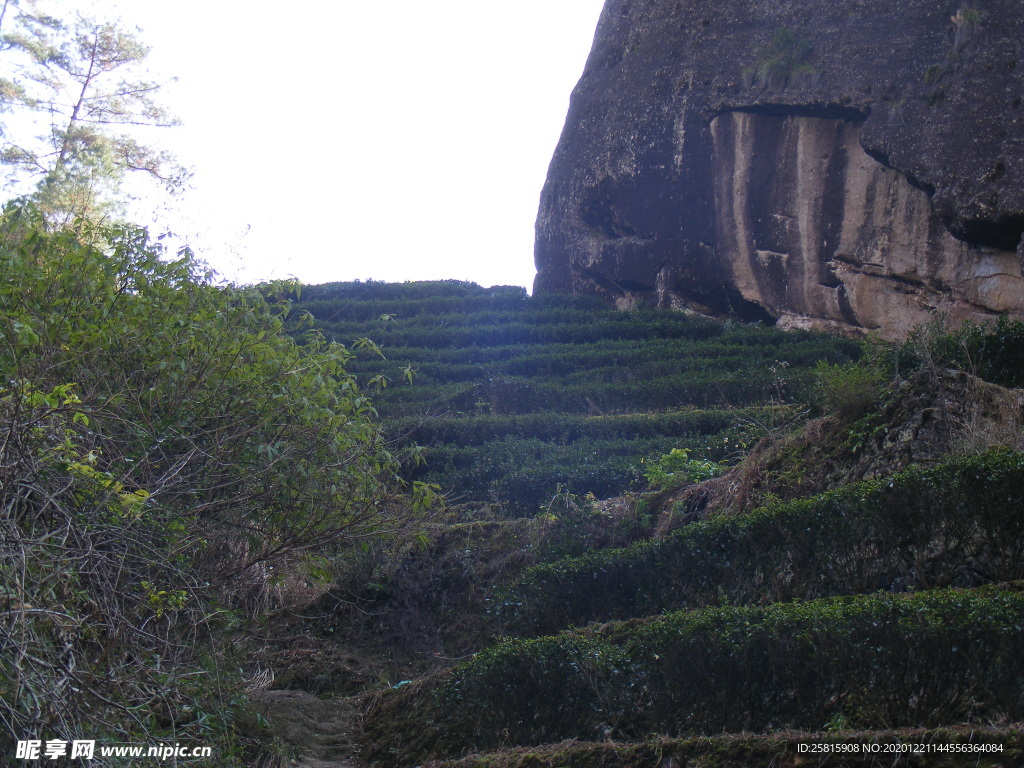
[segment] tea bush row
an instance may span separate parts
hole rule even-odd
[[[761,603],[888,590],[925,589],[944,586],[965,586],[1024,578],[1024,453],[991,451],[984,454],[955,458],[930,469],[912,469],[885,479],[857,483],[809,500],[771,505],[744,517],[712,519],[688,526],[662,540],[640,543],[626,549],[602,551],[535,568],[494,599],[494,610],[507,628],[520,634],[545,633],[586,622],[650,615],[689,606],[704,606],[725,600],[736,603]]]
[[[464,414],[518,415],[532,413],[610,414],[676,409],[688,406],[703,408],[719,406],[746,407],[771,402],[782,386],[773,372],[762,370],[737,372],[733,375],[702,371],[655,379],[614,382],[561,383],[556,381],[539,381],[523,378],[507,378],[426,388],[402,387],[376,399],[380,414],[392,420],[422,414],[453,412]],[[806,391],[811,372],[789,377],[786,387],[798,392]]]
[[[582,440],[635,439],[717,434],[747,420],[766,421],[793,413],[793,408],[755,407],[745,410],[718,408],[593,416],[559,413],[535,413],[505,416],[488,415],[444,417],[425,421],[416,417],[394,420],[391,426],[395,433],[405,435],[423,446],[448,443],[463,447],[477,445],[507,436],[532,437],[548,442],[567,444]]]
[[[803,333],[790,333],[754,326],[716,324],[706,328],[683,324],[668,311],[662,311],[652,316],[632,314],[582,313],[573,321],[538,323],[526,313],[509,314],[503,323],[494,318],[482,318],[474,322],[457,316],[443,318],[431,317],[422,323],[385,324],[376,320],[343,324],[326,320],[320,321],[320,326],[340,342],[368,335],[390,349],[433,349],[449,355],[455,350],[495,347],[533,347],[556,344],[587,345],[613,342],[668,346],[670,342],[689,345],[694,352],[718,349],[751,349],[757,352],[798,349],[809,346],[821,349],[841,350],[848,355],[857,349],[853,342]]]
[[[595,350],[588,345],[567,349],[562,345],[536,348],[544,354],[520,356],[495,362],[475,359],[469,362],[451,363],[415,359],[401,351],[385,350],[390,360],[359,360],[352,368],[353,373],[365,381],[379,374],[386,376],[393,385],[380,394],[385,401],[406,399],[411,396],[432,398],[446,387],[471,385],[481,390],[512,386],[544,387],[622,385],[679,377],[685,380],[735,380],[754,376],[771,384],[771,398],[778,399],[800,393],[811,376],[810,372],[817,360],[848,359],[817,348],[789,350],[780,356],[770,349],[756,352],[733,348],[729,350],[712,349],[708,353],[671,347],[663,349],[652,343],[634,349],[616,350]],[[411,365],[414,371],[414,386],[410,388],[403,381],[405,367]]]
[[[449,756],[513,745],[535,745],[571,739],[636,741],[652,733],[674,736],[791,728],[817,730],[838,718],[858,728],[913,727],[1024,716],[1024,596],[1015,593],[940,590],[918,594],[857,596],[759,607],[718,607],[529,640],[506,639],[443,676],[382,697],[365,722],[366,755],[374,765],[416,764],[435,756]]]
[[[685,334],[686,330],[665,321],[633,322],[599,316],[573,324],[555,324],[537,325],[525,319],[510,319],[507,323],[472,326],[455,326],[438,324],[399,326],[377,336],[395,346],[421,346],[441,349],[478,346],[503,346],[519,344],[539,344],[558,343],[573,344],[590,343],[604,339],[637,340],[652,338],[675,338]],[[336,323],[324,322],[322,327],[336,338],[352,338],[365,328],[363,324],[340,325]]]
[[[661,456],[682,442],[699,447],[701,453],[719,459],[726,458],[730,445],[739,441],[734,432],[732,437],[728,442],[722,433],[708,436],[658,437],[647,439],[589,440],[563,445],[526,437],[507,437],[477,446],[463,447],[447,444],[424,450],[426,464],[414,471],[412,478],[452,489],[452,496],[464,501],[500,501],[508,513],[522,515],[536,513],[561,487],[575,494],[591,493],[600,498],[607,498],[643,484],[641,459]]]
[[[567,344],[523,344],[489,347],[438,348],[396,345],[393,338],[387,335],[371,334],[385,345],[388,358],[398,361],[458,366],[462,365],[495,366],[492,370],[497,373],[544,373],[545,367],[567,359],[572,365],[568,370],[653,360],[681,360],[685,358],[714,358],[741,355],[769,357],[774,360],[783,360],[792,366],[812,365],[822,358],[838,363],[859,356],[859,346],[847,340],[793,332],[785,334],[765,329],[755,329],[755,335],[736,335],[731,333],[701,341],[683,338],[647,339],[601,339],[585,345]],[[362,336],[375,330],[373,326],[363,326],[357,329]],[[366,362],[370,367],[379,364],[378,358],[367,358]],[[499,367],[504,365],[524,367],[519,371]],[[336,336],[341,342],[347,337]]]

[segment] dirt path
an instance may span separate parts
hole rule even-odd
[[[288,745],[295,748],[299,755],[297,761],[288,763],[289,768],[357,768],[352,737],[357,711],[350,698],[342,697],[323,699],[304,691],[270,690],[258,694],[255,698],[261,705],[263,714],[270,723],[275,734]]]

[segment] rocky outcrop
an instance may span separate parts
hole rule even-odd
[[[799,430],[786,427],[769,431],[740,462],[717,477],[663,494],[655,502],[662,512],[657,531],[662,536],[679,526],[713,515],[750,513],[774,500],[806,499],[859,481],[883,478],[916,466],[933,466],[955,455],[976,455],[992,448],[1024,451],[1024,389],[1007,388],[981,380],[963,371],[929,366],[889,387],[884,402],[872,404],[869,414],[831,414],[809,420]]]
[[[820,327],[898,337],[937,310],[954,320],[1024,312],[1021,235],[1024,231],[1024,13],[1016,0],[968,0],[969,5],[931,0],[856,0],[852,2],[728,0],[608,0],[542,194],[536,232],[537,292],[599,293],[625,307],[641,300],[705,314],[775,320],[788,327]]]

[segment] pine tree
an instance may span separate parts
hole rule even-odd
[[[12,76],[0,80],[0,103],[11,116],[3,127],[0,160],[6,166],[8,186],[13,190],[32,189],[30,196],[52,225],[64,226],[79,218],[95,219],[116,211],[121,184],[129,172],[140,172],[172,191],[181,187],[188,176],[171,155],[140,142],[130,132],[137,127],[171,126],[179,123],[154,98],[162,85],[147,78],[142,66],[150,50],[132,33],[115,24],[78,15],[68,22],[44,14],[32,0],[5,0],[0,11],[0,54]]]

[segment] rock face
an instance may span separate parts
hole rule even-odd
[[[784,326],[829,328],[852,333],[874,330],[898,338],[937,309],[952,320],[986,318],[1002,312],[1024,314],[1024,245],[1024,7],[1016,0],[900,0],[785,0],[773,4],[758,0],[607,0],[586,70],[573,95],[568,119],[542,194],[536,242],[537,292],[598,293],[625,307],[641,301],[714,315],[777,321]]]

